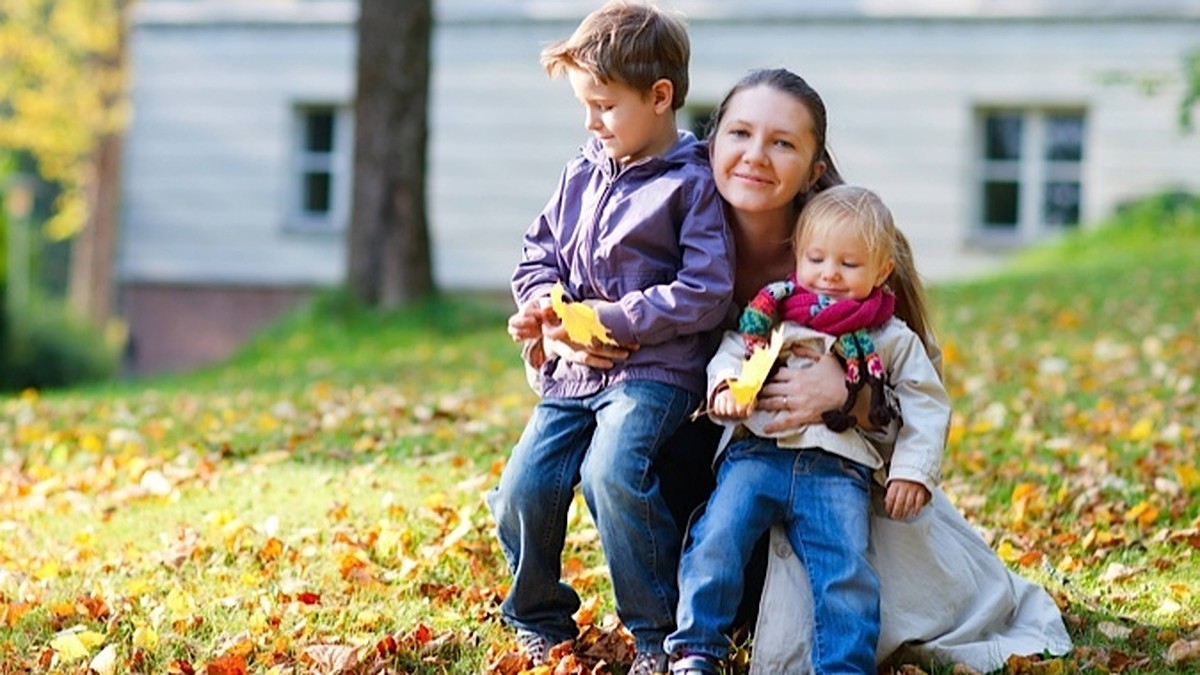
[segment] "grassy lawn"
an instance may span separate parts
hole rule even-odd
[[[513,645],[496,614],[507,578],[481,496],[494,482],[534,400],[504,329],[507,304],[475,298],[450,298],[396,315],[376,316],[326,298],[274,327],[226,365],[186,376],[0,399],[0,673],[166,673],[420,672],[479,673]],[[1200,638],[1200,487],[1196,446],[1200,428],[1200,223],[1133,214],[1131,223],[1027,255],[1000,277],[934,289],[933,298],[955,412],[945,470],[947,491],[1010,566],[1044,584],[1059,599],[1079,649],[1064,661],[1013,666],[1012,672],[1200,672],[1197,660],[1168,663],[1168,649]],[[577,503],[566,555],[566,576],[588,602],[580,622],[594,627],[597,652],[616,658],[608,582],[589,519]]]

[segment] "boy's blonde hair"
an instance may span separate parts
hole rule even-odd
[[[619,82],[647,93],[656,81],[667,78],[673,85],[672,110],[683,107],[688,89],[688,66],[691,46],[683,20],[653,6],[625,0],[612,0],[586,17],[570,37],[547,46],[541,53],[541,63],[551,77],[556,77],[568,69],[578,69],[588,73],[602,83]]]
[[[863,187],[842,184],[826,188],[810,198],[801,211],[793,236],[792,245],[797,255],[801,255],[812,239],[833,229],[843,230],[847,228],[864,243],[870,263],[878,269],[890,260],[895,264],[887,282],[897,297],[897,313],[919,337],[927,349],[932,336],[923,284],[916,271],[910,245],[902,232],[896,227],[892,213],[877,194]]]

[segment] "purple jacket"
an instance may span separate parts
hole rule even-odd
[[[646,158],[623,168],[606,156],[597,140],[591,138],[565,168],[553,197],[525,234],[523,254],[511,281],[518,306],[547,294],[559,280],[572,300],[598,300],[597,316],[619,343],[641,345],[628,359],[607,372],[552,358],[541,371],[543,397],[577,397],[591,395],[614,383],[630,380],[652,380],[673,384],[704,395],[706,364],[720,335],[712,330],[726,318],[732,298],[734,263],[732,239],[705,156],[691,132],[680,132],[678,142],[663,156]]]

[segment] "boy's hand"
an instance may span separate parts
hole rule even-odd
[[[889,482],[885,502],[885,507],[892,519],[899,520],[906,520],[917,516],[931,498],[929,490],[922,484],[913,481],[897,479]]]
[[[515,342],[521,342],[530,339],[542,337],[542,324],[553,317],[547,316],[553,312],[549,308],[549,298],[539,298],[526,303],[508,319],[507,329],[510,336]]]
[[[711,416],[720,418],[733,419],[744,419],[750,416],[754,409],[754,400],[744,405],[738,405],[731,390],[727,388],[720,391],[714,395],[711,411]]]

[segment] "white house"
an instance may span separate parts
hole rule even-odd
[[[1200,132],[1185,135],[1177,123],[1185,55],[1200,49],[1200,0],[659,0],[687,16],[693,41],[691,94],[682,124],[701,122],[729,87],[751,67],[785,66],[801,74],[821,92],[829,111],[831,147],[844,176],[880,192],[913,242],[920,268],[933,281],[973,273],[1015,246],[1103,217],[1128,199],[1171,187],[1200,191]],[[254,329],[312,290],[342,281],[351,160],[357,3],[352,0],[141,0],[135,5],[130,43],[134,116],[127,135],[118,275],[122,308],[130,325],[135,371],[190,367],[224,357]],[[429,200],[436,280],[444,289],[504,289],[516,259],[521,233],[547,200],[561,168],[587,134],[566,82],[548,80],[537,61],[543,45],[567,34],[601,0],[437,0],[432,66]]]

